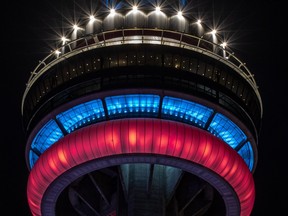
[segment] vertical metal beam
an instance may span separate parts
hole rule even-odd
[[[149,173],[147,185],[147,194],[149,198],[150,196],[151,190],[153,178],[154,164],[150,164],[149,167]]]

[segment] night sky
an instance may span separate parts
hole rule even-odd
[[[287,135],[286,114],[288,110],[287,101],[288,72],[287,61],[287,46],[285,30],[287,26],[287,12],[283,12],[285,7],[276,1],[268,0],[226,0],[202,1],[193,1],[199,7],[191,10],[200,10],[205,5],[212,10],[208,14],[220,23],[223,19],[223,30],[230,31],[234,38],[233,47],[236,56],[243,61],[254,75],[262,98],[264,110],[263,117],[263,122],[259,139],[258,150],[259,161],[254,176],[256,188],[256,199],[252,216],[273,215],[283,215],[282,211],[287,213],[287,184],[288,180],[287,169]],[[49,54],[49,45],[54,44],[53,39],[56,35],[54,31],[59,31],[63,18],[61,14],[69,7],[78,10],[83,1],[56,0],[24,1],[18,0],[14,1],[4,1],[1,5],[1,69],[1,96],[2,124],[1,135],[2,139],[1,162],[1,193],[2,197],[1,212],[8,212],[4,215],[31,216],[26,199],[26,184],[29,175],[25,160],[25,135],[22,128],[21,115],[21,101],[30,73],[37,65],[39,61]],[[94,1],[86,1],[86,6]]]

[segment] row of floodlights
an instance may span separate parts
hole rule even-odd
[[[63,36],[62,35],[61,40],[62,45],[64,45],[71,40],[65,36]],[[73,32],[81,31],[84,30],[84,29],[80,27],[76,24],[74,24],[73,27]],[[94,15],[90,15],[89,18],[89,24],[91,24],[97,20]],[[115,16],[116,12],[116,10],[115,8],[111,8],[108,16]],[[209,32],[205,34],[211,34],[212,36],[216,36],[218,30],[214,29]],[[177,13],[177,17],[180,19],[184,19],[183,13],[182,11],[178,11]],[[134,5],[130,11],[135,13],[139,11],[138,6]],[[156,6],[155,8],[155,12],[158,14],[163,13],[161,10],[160,6]],[[200,26],[202,22],[201,19],[199,19],[194,23]],[[225,49],[226,45],[227,47],[227,42],[224,42],[219,45],[221,46]],[[58,50],[56,50],[54,54],[59,55],[61,52]]]

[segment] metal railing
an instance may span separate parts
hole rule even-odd
[[[235,56],[233,52],[228,51],[224,46],[212,42],[197,36],[169,30],[145,28],[131,28],[129,29],[124,29],[107,31],[95,34],[86,35],[82,37],[69,42],[60,47],[40,61],[36,68],[32,71],[27,83],[25,91],[22,100],[22,105],[21,109],[23,115],[23,109],[25,98],[31,87],[39,77],[40,77],[50,68],[62,61],[78,54],[94,49],[111,46],[127,44],[156,44],[160,45],[178,47],[200,53],[215,59],[225,64],[234,70],[250,84],[254,90],[259,100],[261,108],[261,117],[262,115],[262,104],[261,99],[256,82],[253,75],[242,61],[241,61]]]

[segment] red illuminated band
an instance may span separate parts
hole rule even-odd
[[[125,119],[109,121],[104,122],[85,127],[65,136],[43,153],[36,163],[29,175],[27,191],[28,197],[28,202],[33,215],[38,216],[42,215],[41,210],[42,199],[47,188],[52,184],[55,179],[68,170],[89,161],[115,155],[128,154],[148,154],[168,156],[186,160],[203,166],[211,170],[227,181],[235,191],[239,199],[241,216],[249,216],[254,205],[255,193],[254,181],[251,173],[241,156],[229,146],[218,138],[205,131],[187,124],[167,120],[136,118],[134,119]]]

